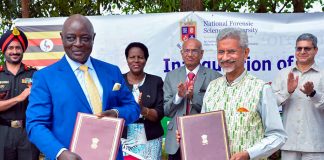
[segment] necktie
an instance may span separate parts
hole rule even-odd
[[[100,96],[97,88],[95,84],[88,71],[88,66],[84,65],[81,65],[79,68],[80,70],[84,72],[85,83],[86,89],[88,93],[90,101],[93,111],[94,114],[101,113],[102,111],[102,106]]]
[[[194,80],[195,74],[191,72],[189,72],[188,75],[187,74],[189,80],[187,84],[187,88],[188,88],[192,85],[194,85]],[[190,113],[190,101],[191,100],[187,99],[186,114],[187,115],[191,114]]]

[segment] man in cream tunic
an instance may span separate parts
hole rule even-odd
[[[320,160],[324,160],[324,138],[323,134],[324,130],[324,70],[318,66],[315,61],[315,57],[318,51],[317,41],[317,37],[309,33],[304,33],[297,38],[295,46],[295,52],[296,64],[281,70],[271,86],[277,98],[277,103],[283,107],[283,123],[289,138],[285,145],[281,149],[282,160],[304,160],[309,159]]]
[[[251,75],[245,70],[244,65],[245,61],[248,57],[249,52],[247,35],[243,30],[234,28],[225,28],[217,35],[217,55],[218,63],[224,71],[225,75],[211,82],[208,87],[203,101],[202,112],[207,112],[219,110],[224,110],[225,114],[231,153],[231,160],[265,159],[280,148],[285,142],[287,138],[286,132],[284,131],[275,97],[270,86],[263,81]]]

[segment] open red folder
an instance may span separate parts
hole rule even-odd
[[[124,120],[119,118],[115,118],[107,117],[99,118],[95,115],[83,113],[78,113],[75,125],[73,136],[71,142],[70,150],[80,155],[83,160],[115,160],[117,156],[118,152],[118,148],[120,144],[120,139],[122,132],[124,124]]]
[[[182,160],[230,160],[230,152],[228,143],[227,132],[224,114],[224,111],[214,111],[216,112],[211,112],[199,114],[185,116],[179,117],[177,119],[178,130],[181,136],[180,143],[180,147]]]

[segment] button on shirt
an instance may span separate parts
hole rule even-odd
[[[91,106],[89,95],[87,92],[85,85],[85,79],[83,71],[82,72],[79,68],[82,64],[76,62],[72,60],[67,56],[66,57],[66,58],[72,69],[85,95],[90,106]],[[103,90],[98,78],[98,77],[91,62],[90,58],[90,56],[84,65],[88,66],[88,71],[90,74],[98,90],[100,97],[101,101],[102,100]]]
[[[286,143],[282,148],[284,150],[298,151],[305,152],[324,152],[324,135],[323,137],[324,129],[324,99],[323,95],[324,89],[324,72],[314,63],[309,70],[303,73],[295,66],[290,67],[284,69],[280,71],[278,76],[272,84],[273,91],[276,95],[278,104],[282,105],[283,111],[283,120],[284,126],[288,135],[288,139]],[[294,92],[290,95],[287,89],[287,82],[288,74],[291,70],[295,77],[299,76],[298,86]],[[316,93],[314,97],[307,97],[300,89],[308,80],[313,82]]]

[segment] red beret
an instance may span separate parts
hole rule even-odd
[[[0,41],[0,48],[4,54],[8,46],[12,41],[16,39],[21,45],[24,53],[28,46],[28,41],[26,35],[21,31],[15,27],[14,26],[13,30],[9,30],[1,36]]]

